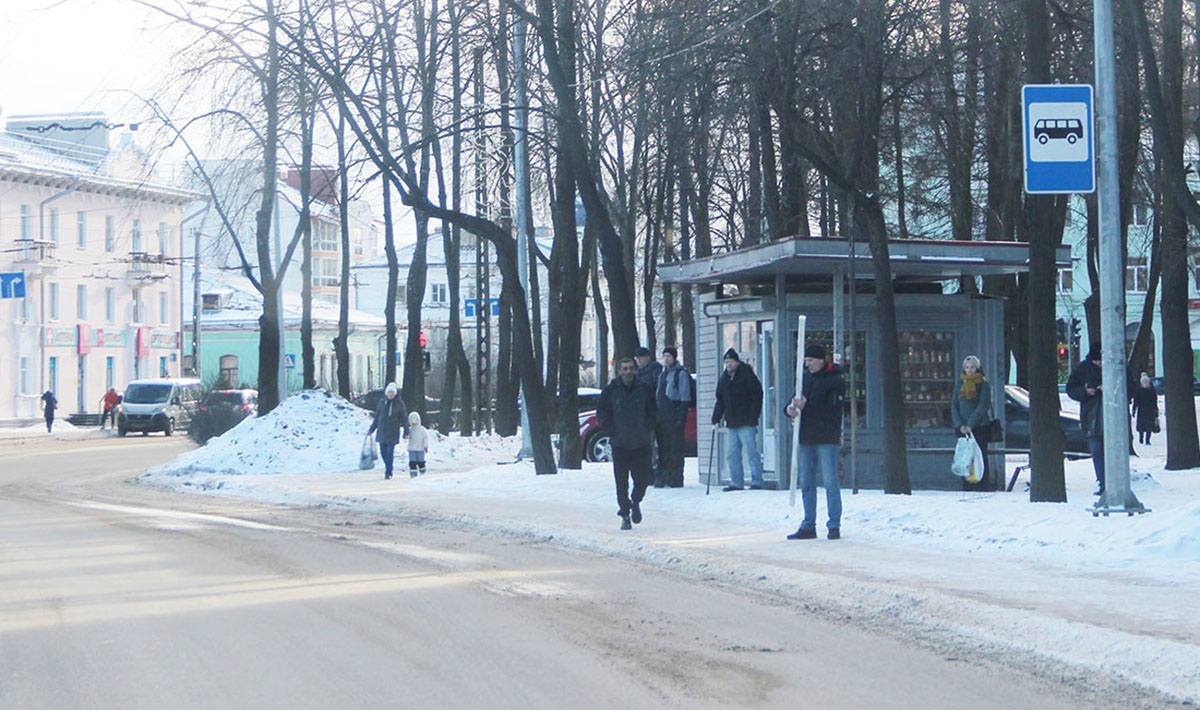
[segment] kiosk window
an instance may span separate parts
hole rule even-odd
[[[866,428],[866,389],[865,385],[866,363],[866,331],[859,330],[856,335],[854,356],[856,379],[857,421],[859,430]],[[831,359],[835,349],[833,345],[833,334],[831,330],[808,330],[806,334],[807,344],[818,344],[823,346],[827,353],[827,359]],[[848,363],[842,362],[842,374],[845,382],[847,395],[845,404],[844,421],[848,427],[851,419],[851,387]],[[796,339],[796,331],[792,331],[792,344]],[[802,352],[797,355],[802,357]]]
[[[950,409],[953,388],[957,380],[958,370],[954,355],[954,332],[915,331],[899,333],[899,343],[905,411],[905,425],[907,429],[929,429],[952,428]]]

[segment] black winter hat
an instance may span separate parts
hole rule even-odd
[[[823,346],[816,344],[810,344],[805,348],[804,355],[805,358],[812,358],[824,360],[826,359],[826,352]]]
[[[672,346],[668,346],[663,348],[663,354],[670,354],[674,358],[678,359],[678,352],[676,348]]]
[[[650,357],[651,353],[646,347],[642,346],[636,348],[634,352],[634,357]]]
[[[732,347],[725,352],[723,360],[732,360],[740,362],[740,359],[736,351]]]

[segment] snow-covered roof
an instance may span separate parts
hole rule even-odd
[[[246,277],[239,272],[223,271],[216,277],[201,271],[201,294],[220,294],[222,306],[216,310],[201,310],[201,327],[249,328],[256,329],[262,312],[262,297]],[[312,308],[314,326],[337,326],[339,319],[339,305],[314,298]],[[302,316],[302,298],[300,294],[284,291],[283,304],[285,328],[298,327]],[[351,308],[349,312],[349,324],[358,328],[384,330],[387,321],[382,317]],[[185,313],[191,313],[193,306],[193,288],[185,290]],[[191,283],[192,269],[185,267],[184,278],[185,283]]]

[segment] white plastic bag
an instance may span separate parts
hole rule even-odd
[[[955,475],[965,479],[969,483],[978,483],[983,474],[984,468],[984,456],[973,435],[969,434],[957,440],[951,472]]]
[[[364,440],[362,449],[360,454],[359,467],[360,470],[368,470],[374,467],[376,456],[374,445],[370,434],[367,434]]]

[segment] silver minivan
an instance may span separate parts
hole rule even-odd
[[[168,437],[178,426],[186,427],[197,410],[202,396],[200,380],[188,378],[165,378],[132,381],[127,387],[117,410],[117,431],[121,437],[132,431],[140,431],[144,434],[154,431],[161,431]]]

